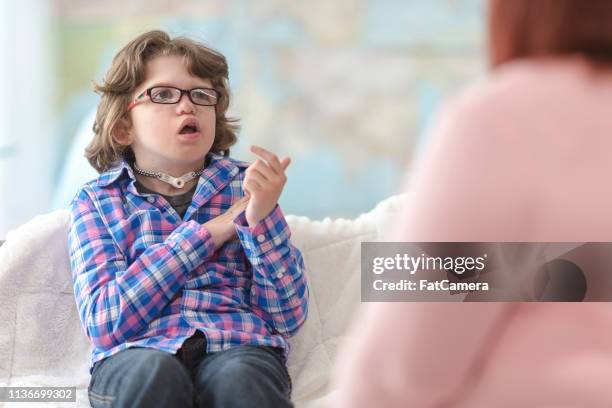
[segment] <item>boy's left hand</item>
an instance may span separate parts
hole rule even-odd
[[[250,198],[247,206],[245,212],[246,219],[250,227],[254,226],[271,212],[276,205],[287,180],[285,170],[291,162],[290,157],[285,157],[281,162],[276,155],[261,147],[252,145],[250,150],[261,158],[252,163],[246,170],[243,188],[245,192]]]

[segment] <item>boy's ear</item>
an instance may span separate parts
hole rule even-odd
[[[130,145],[132,143],[132,139],[131,126],[128,120],[123,118],[118,121],[116,126],[113,132],[113,138],[120,144],[126,146]]]

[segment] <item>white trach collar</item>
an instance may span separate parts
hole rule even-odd
[[[162,172],[152,172],[144,170],[138,168],[134,161],[133,166],[134,171],[140,175],[157,179],[167,183],[178,189],[183,187],[187,182],[195,178],[200,176],[203,172],[205,168],[203,168],[196,172],[189,172],[177,178]]]

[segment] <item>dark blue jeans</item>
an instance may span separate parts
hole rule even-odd
[[[239,407],[294,407],[290,400],[291,381],[280,349],[263,346],[238,346],[228,350],[205,354],[205,336],[199,331],[182,345],[176,354],[145,348],[129,348],[98,362],[94,366],[88,391],[90,403],[94,407]]]

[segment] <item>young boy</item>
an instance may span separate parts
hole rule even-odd
[[[95,86],[101,97],[94,128],[95,135],[85,154],[100,176],[82,187],[72,202],[69,240],[75,297],[82,324],[93,345],[90,368],[89,398],[92,406],[169,407],[290,407],[291,381],[285,365],[289,347],[287,339],[301,327],[307,316],[308,292],[301,253],[290,243],[290,231],[277,202],[285,183],[289,157],[281,160],[261,147],[251,147],[260,158],[250,165],[227,157],[229,147],[236,142],[235,124],[225,116],[229,104],[228,69],[224,56],[188,38],[173,38],[160,31],[152,31],[135,38],[116,55],[102,85]]]

